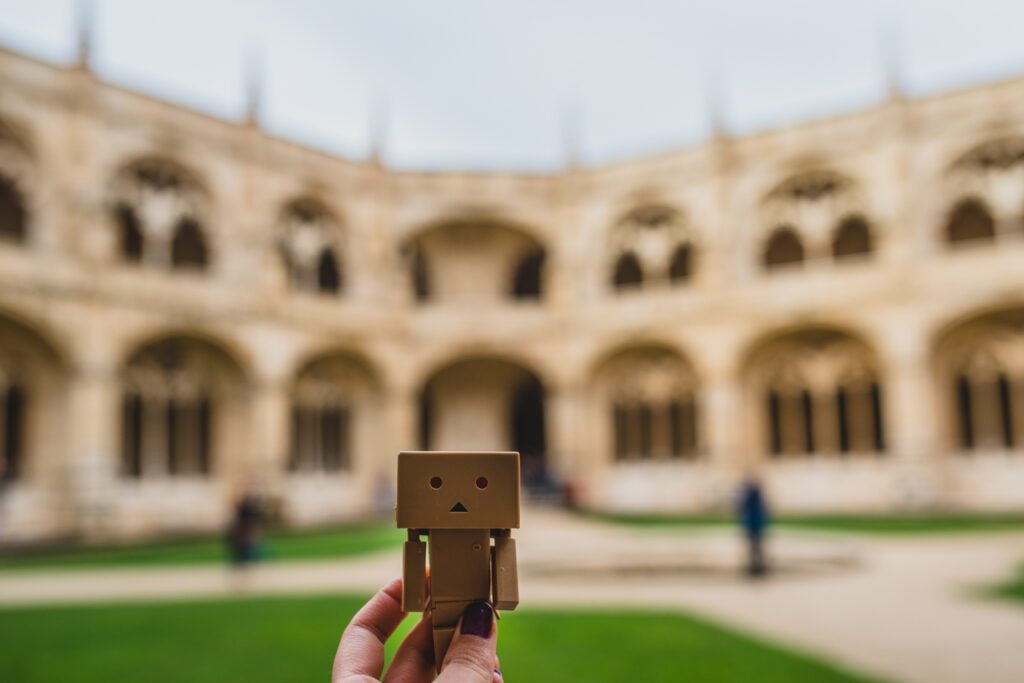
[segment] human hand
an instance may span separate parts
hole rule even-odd
[[[434,680],[435,670],[431,617],[426,613],[401,643],[385,676],[381,679],[385,660],[384,644],[407,615],[401,611],[402,580],[398,578],[389,583],[363,606],[344,631],[337,650],[332,672],[332,683],[426,683]],[[460,621],[436,683],[503,683],[496,654],[497,630],[490,605],[483,609],[475,603],[470,609],[475,611],[470,624]],[[483,629],[490,634],[484,638],[472,633]]]

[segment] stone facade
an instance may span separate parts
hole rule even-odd
[[[86,69],[58,67],[0,51],[0,444],[6,481],[0,499],[5,540],[74,534],[116,536],[220,528],[241,491],[256,486],[273,494],[290,523],[313,524],[362,515],[387,500],[399,449],[521,449],[530,482],[558,481],[581,506],[623,511],[693,511],[727,505],[739,479],[751,472],[764,478],[777,508],[791,510],[874,511],[909,508],[1023,509],[1024,498],[1024,79],[913,101],[893,99],[871,110],[741,138],[727,138],[641,160],[546,175],[414,173],[331,157],[269,136],[254,125],[214,119],[100,82]]]

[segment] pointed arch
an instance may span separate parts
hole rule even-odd
[[[184,218],[178,224],[173,237],[171,249],[171,263],[174,268],[204,270],[208,263],[208,253],[205,236],[198,222],[192,218]]]
[[[673,251],[670,261],[669,268],[669,279],[671,283],[676,284],[684,283],[690,280],[692,276],[693,262],[693,250],[691,244],[687,242],[678,244]]]
[[[839,224],[833,236],[832,245],[832,255],[834,259],[839,260],[862,258],[871,254],[874,250],[873,239],[870,227],[866,219],[859,215],[851,215],[843,219]]]
[[[639,260],[633,252],[628,251],[619,255],[615,262],[612,277],[612,284],[615,290],[621,291],[635,288],[639,288],[643,284],[644,278],[642,267]]]
[[[762,259],[762,264],[766,270],[795,266],[803,263],[805,256],[803,243],[797,231],[789,226],[782,226],[774,230],[769,237],[764,248]]]
[[[985,203],[976,198],[966,198],[957,202],[949,214],[945,227],[945,240],[949,245],[954,246],[964,243],[990,241],[995,238],[995,222]]]

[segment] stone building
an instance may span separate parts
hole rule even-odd
[[[84,66],[61,67],[0,51],[0,439],[2,532],[7,540],[71,534],[122,536],[220,527],[241,490],[255,485],[271,492],[292,524],[311,524],[367,514],[390,486],[399,449],[520,449],[531,482],[547,477],[567,485],[582,506],[619,511],[694,511],[727,505],[739,479],[753,471],[765,479],[777,507],[788,510],[873,511],[913,508],[1024,509],[1024,79],[912,101],[895,97],[868,111],[739,138],[724,138],[649,158],[546,175],[396,172],[377,163],[344,160],[269,136],[253,123],[219,120],[101,82]]]

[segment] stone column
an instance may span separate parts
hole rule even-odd
[[[581,386],[574,382],[568,382],[550,387],[547,397],[546,413],[547,449],[547,467],[549,474],[559,479],[573,479],[585,474],[584,469],[588,465],[582,461],[582,451],[584,420],[584,393]],[[597,429],[599,424],[591,427]]]
[[[110,533],[114,524],[113,513],[119,465],[120,385],[115,368],[102,359],[85,359],[74,369],[68,383],[68,431],[66,439],[68,458],[65,471],[68,490],[66,513],[72,528],[83,536],[92,538],[101,537]]]
[[[751,466],[756,462],[758,453],[743,453],[744,444],[749,440],[744,440],[744,430],[749,427],[743,413],[741,388],[738,374],[723,365],[710,370],[703,393],[703,401],[698,402],[698,411],[703,411],[703,419],[698,412],[698,429],[704,433],[699,442],[701,449],[707,453],[710,463],[714,469],[725,472],[736,472]]]
[[[389,475],[396,473],[396,457],[398,452],[418,449],[422,447],[419,431],[420,411],[420,396],[412,386],[392,387],[385,396],[383,410],[384,417],[381,432],[382,438],[378,440],[377,447],[381,449],[380,459],[388,464],[381,467],[381,473]]]
[[[256,387],[252,403],[251,416],[252,442],[254,449],[248,461],[249,474],[254,475],[266,486],[272,489],[277,489],[287,474],[289,452],[290,420],[290,396],[287,383],[282,377],[261,378]]]
[[[910,340],[890,350],[887,365],[889,371],[882,384],[883,423],[885,427],[885,455],[898,465],[899,475],[898,487],[901,498],[897,503],[911,506],[932,503],[941,495],[942,469],[943,462],[938,451],[937,426],[939,422],[939,402],[932,377],[926,345],[922,336],[922,340]]]
[[[887,429],[887,451],[897,458],[916,462],[934,457],[936,453],[935,427],[937,423],[937,401],[926,353],[923,348],[914,347],[900,350],[893,354],[889,363],[890,370],[883,398],[884,422]]]
[[[698,363],[702,363],[705,373],[697,390],[697,412],[698,450],[706,467],[706,475],[703,479],[701,497],[704,504],[721,508],[730,505],[738,478],[763,462],[763,449],[757,448],[753,435],[757,432],[759,416],[748,411],[750,400],[745,400],[740,369],[736,363],[732,344],[722,343],[698,357]]]

